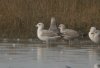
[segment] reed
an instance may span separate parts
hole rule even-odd
[[[47,29],[49,26],[51,17],[55,17],[58,24],[62,23],[66,25],[67,28],[71,28],[83,33],[87,34],[91,26],[96,26],[99,30],[100,26],[99,24],[100,20],[100,0],[0,0],[0,37],[3,38],[7,37],[8,38],[35,38],[36,36],[36,29],[38,29],[34,26],[39,22],[43,22]]]

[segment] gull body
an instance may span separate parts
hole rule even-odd
[[[60,34],[60,31],[58,27],[57,28],[57,24],[54,16],[53,18],[52,16],[50,25],[49,30],[54,32]]]
[[[62,34],[62,35],[65,40],[69,40],[79,37],[79,33],[77,31],[70,29],[66,29],[64,24],[60,24],[59,27],[60,31]]]
[[[89,33],[89,38],[95,43],[100,43],[100,30],[98,30],[94,27],[91,27]]]
[[[37,32],[37,36],[40,40],[44,41],[55,40],[59,38],[61,37],[59,36],[58,35],[58,34],[54,32],[49,30],[45,30],[44,28],[44,24],[42,23],[38,23],[36,26],[38,27]]]

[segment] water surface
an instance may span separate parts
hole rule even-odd
[[[96,47],[94,48],[82,48],[68,47],[61,45],[60,44],[56,46],[52,47],[43,47],[41,46],[45,44],[17,44],[16,43],[15,47],[13,47],[13,43],[11,43],[8,45],[7,43],[4,43],[0,44],[0,64],[1,68],[66,68],[66,66],[70,66],[72,68],[93,68],[93,65],[96,63],[100,63],[100,49]],[[35,45],[35,47],[33,46]]]

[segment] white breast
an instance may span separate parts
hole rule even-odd
[[[89,33],[89,37],[92,41],[96,43],[100,43],[100,31],[99,30],[96,30],[92,32],[91,30]]]

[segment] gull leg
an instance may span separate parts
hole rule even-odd
[[[97,44],[98,48],[100,48],[99,44]]]
[[[94,43],[92,45],[91,43],[91,48],[93,48],[97,45]]]
[[[71,40],[67,40],[69,41],[68,44],[70,48],[71,46]]]
[[[94,43],[90,46],[93,48],[95,47],[99,48],[99,44]]]
[[[51,40],[46,40],[46,44],[47,48],[49,47],[50,43],[49,41]]]

